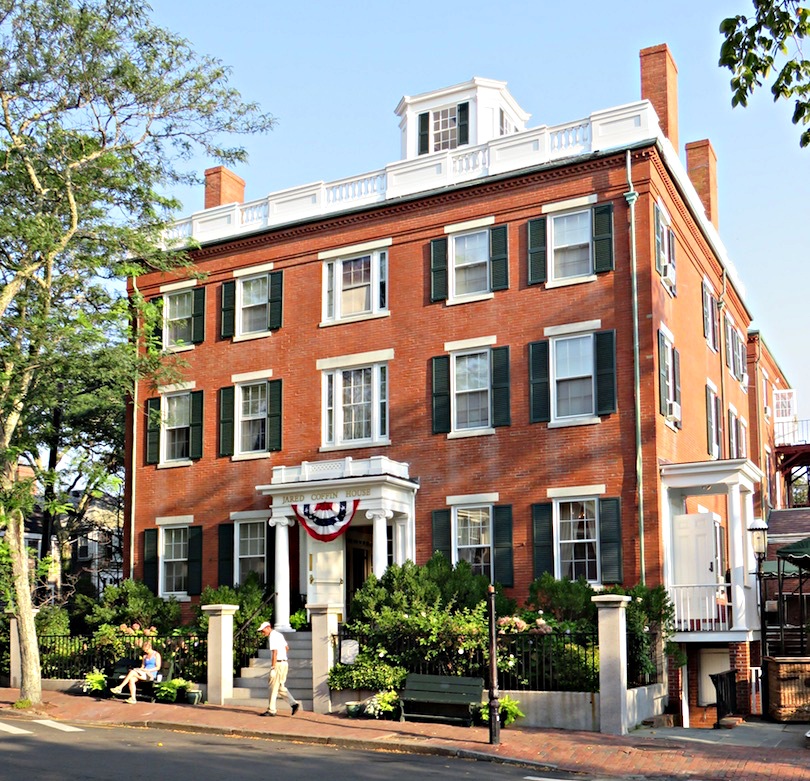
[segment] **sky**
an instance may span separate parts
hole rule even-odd
[[[375,171],[400,158],[400,134],[394,110],[401,97],[461,83],[477,76],[505,81],[518,104],[532,115],[527,127],[572,122],[595,111],[640,100],[639,50],[667,42],[678,67],[680,156],[686,142],[709,138],[717,154],[720,234],[743,283],[746,302],[757,328],[797,393],[800,419],[810,419],[810,305],[807,267],[810,257],[810,149],[799,149],[799,129],[791,123],[792,102],[774,103],[767,88],[752,97],[747,108],[731,109],[730,72],[719,68],[720,22],[726,17],[753,13],[751,0],[685,0],[667,4],[641,0],[559,2],[555,0],[469,0],[465,3],[308,0],[285,4],[274,0],[241,0],[231,4],[206,0],[151,0],[154,21],[191,41],[197,51],[217,58],[231,68],[230,84],[278,120],[269,135],[234,139],[248,150],[248,163],[232,167],[246,182],[246,200],[257,199],[284,188]],[[182,216],[203,208],[203,188],[174,190],[183,205]],[[191,163],[199,173],[217,162],[199,157]]]

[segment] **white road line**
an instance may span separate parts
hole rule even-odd
[[[51,728],[66,732],[80,732],[85,731],[79,728],[51,720],[34,720],[34,723],[40,724]]]
[[[20,735],[25,734],[33,734],[32,732],[7,724],[0,722],[0,731],[9,733],[10,734]]]

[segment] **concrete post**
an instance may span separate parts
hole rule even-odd
[[[598,595],[591,598],[598,608],[599,656],[600,672],[600,732],[605,734],[624,735],[628,732],[627,678],[626,607],[630,600],[630,596],[614,595]]]
[[[202,605],[202,610],[209,614],[208,641],[207,700],[210,704],[223,705],[225,701],[233,696],[233,617],[239,605]]]
[[[338,619],[343,606],[322,604],[314,605],[308,603],[307,608],[309,612],[312,631],[312,677],[313,709],[315,713],[326,714],[332,711],[330,690],[328,684],[328,674],[335,662],[332,638],[338,633]]]

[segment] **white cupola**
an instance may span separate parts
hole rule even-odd
[[[517,103],[506,88],[506,82],[475,77],[468,82],[414,96],[403,96],[394,112],[401,118],[402,159],[412,159],[422,155],[444,152],[468,145],[473,146],[485,143],[502,136],[523,131],[530,116]]]

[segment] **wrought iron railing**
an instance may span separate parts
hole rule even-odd
[[[710,675],[711,680],[715,687],[716,693],[716,710],[717,714],[716,719],[715,728],[719,728],[722,719],[737,712],[737,693],[736,682],[737,670],[730,669],[724,672]]]

